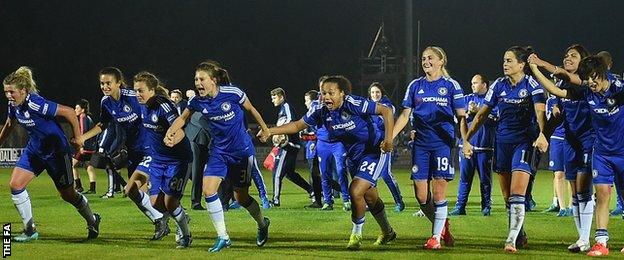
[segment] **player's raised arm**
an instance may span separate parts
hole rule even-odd
[[[537,66],[546,70],[558,78],[569,82],[576,85],[581,85],[582,81],[579,76],[575,73],[562,69],[557,66],[550,63],[539,58],[537,54],[534,53],[529,56],[528,61],[529,63]]]

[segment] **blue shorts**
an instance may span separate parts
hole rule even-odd
[[[566,142],[565,140],[554,138],[556,137],[551,137],[550,141],[549,160],[549,170],[550,170],[554,172],[560,171],[564,171],[564,145]]]
[[[152,162],[153,158],[150,156],[144,156],[139,160],[135,158],[134,161],[135,162],[132,171],[130,171],[130,165],[128,166],[129,176],[128,178],[130,178],[132,174],[136,171],[139,171],[148,175],[149,176],[150,169],[149,168]]]
[[[35,176],[39,176],[43,170],[46,170],[56,186],[57,190],[61,190],[73,185],[74,181],[73,180],[71,154],[62,152],[55,153],[46,157],[45,159],[28,149],[24,149],[20,157],[16,163],[16,167],[29,171],[35,174]]]
[[[255,155],[253,146],[248,148],[248,149],[235,152],[231,152],[227,154],[223,153],[211,153],[204,170],[203,176],[219,177],[223,179],[227,178],[234,187],[239,188],[249,187],[251,182],[251,171],[254,166],[254,159]]]
[[[614,182],[614,178],[622,178],[624,175],[624,156],[620,155],[604,155],[594,152],[592,156],[592,164],[593,184],[605,184],[612,185]]]
[[[175,197],[179,199],[182,197],[187,178],[188,163],[183,161],[174,162],[168,161],[161,161],[155,160],[150,162],[148,166],[149,174],[149,195],[152,196],[157,195],[161,192],[169,196]],[[151,158],[150,156],[146,156],[146,158]]]
[[[595,138],[591,138],[586,138],[580,143],[573,146],[567,141],[564,146],[565,167],[564,165],[565,170],[566,180],[576,180],[577,174],[582,173],[591,173],[591,163],[593,147]]]
[[[494,166],[494,171],[498,173],[511,173],[514,171],[521,171],[532,175],[536,174],[536,170],[535,166],[538,161],[539,154],[536,151],[532,144],[527,142],[517,143],[500,143],[496,142],[495,154],[496,154]]]
[[[359,178],[370,182],[373,187],[376,187],[377,183],[377,179],[383,174],[387,174],[389,170],[389,166],[391,157],[391,153],[382,153],[381,155],[377,154],[367,154],[363,156],[358,160],[348,160],[349,162],[350,171],[354,178]]]
[[[149,173],[147,167],[141,165],[145,162],[146,158],[145,154],[143,151],[133,150],[128,150],[128,160],[127,167],[128,173],[128,177],[129,179],[136,169],[145,173]]]
[[[451,148],[447,146],[442,146],[435,149],[428,149],[413,145],[412,158],[413,165],[412,170],[411,179],[417,181],[424,181],[434,179],[443,179],[450,180],[454,179],[455,172],[451,155]]]

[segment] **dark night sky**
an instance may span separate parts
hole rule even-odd
[[[230,72],[235,83],[243,87],[253,102],[271,123],[275,117],[276,109],[270,109],[269,90],[278,85],[283,87],[299,112],[303,110],[302,93],[315,87],[318,76],[325,74],[345,74],[355,83],[359,81],[359,58],[367,52],[379,24],[383,20],[386,25],[386,34],[398,53],[404,53],[404,1],[395,1],[141,1],[3,1],[0,5],[0,71],[3,77],[21,65],[33,66],[42,95],[63,104],[73,105],[77,99],[85,97],[98,109],[101,95],[96,74],[103,66],[119,66],[129,79],[140,70],[148,70],[157,74],[171,88],[189,89],[193,86],[194,67],[202,60],[208,58],[220,61]],[[566,46],[578,42],[584,44],[590,51],[609,50],[615,58],[615,72],[624,69],[624,48],[620,29],[624,21],[618,10],[623,10],[624,2],[620,1],[414,1],[414,22],[421,20],[421,46],[438,45],[448,52],[450,74],[468,90],[470,77],[479,71],[492,79],[501,75],[501,58],[505,49],[513,45],[532,45],[549,61],[560,63]],[[6,102],[0,102],[0,109],[6,112]],[[405,93],[403,85],[398,95]]]

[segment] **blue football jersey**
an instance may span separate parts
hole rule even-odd
[[[147,149],[147,155],[152,156],[153,160],[166,161],[175,161],[190,162],[192,158],[189,139],[185,137],[179,143],[172,147],[166,146],[163,140],[167,131],[171,125],[178,116],[177,110],[174,104],[166,98],[161,96],[154,96],[148,100],[146,104],[141,106],[141,119],[145,136],[144,143]]]
[[[498,111],[493,109],[488,116],[486,120],[480,129],[479,128],[470,141],[470,142],[475,150],[481,150],[485,149],[488,150],[493,149],[494,135],[495,135],[497,120],[498,116],[497,115]],[[469,106],[472,102],[479,108],[483,106],[484,102],[485,95],[479,95],[475,93],[464,96],[465,104],[465,110],[468,111],[469,110]],[[475,114],[470,114],[467,118],[467,123],[469,127],[474,119]]]
[[[428,148],[434,149],[442,145],[452,147],[455,139],[455,110],[464,108],[465,104],[463,92],[458,82],[451,78],[443,77],[430,83],[424,76],[413,81],[408,86],[403,101],[403,107],[412,109],[413,118],[412,123],[413,129],[416,129],[415,145]]]
[[[317,126],[310,126],[316,128],[317,141],[318,140],[320,140],[326,142],[331,142],[336,140],[330,140],[328,130],[322,125]],[[310,108],[308,112],[322,108],[324,105],[322,101],[318,100],[313,100]]]
[[[552,116],[553,108],[556,104],[561,110],[561,106],[559,106],[560,102],[559,98],[555,96],[550,96],[546,101],[546,117],[549,121]],[[565,130],[562,121],[562,123],[557,126],[550,138],[554,137],[557,139],[564,139],[565,135]]]
[[[590,107],[585,99],[574,99],[560,98],[558,100],[558,104],[563,113],[564,119],[562,124],[565,130],[565,134],[567,141],[576,142],[589,138],[594,138],[595,136],[591,121]],[[557,87],[564,89],[577,88],[577,87],[566,81],[559,80],[557,83]]]
[[[205,97],[196,96],[189,101],[187,108],[193,111],[200,112],[208,122],[208,130],[212,139],[210,147],[212,153],[225,153],[239,151],[247,149],[252,145],[251,137],[247,132],[243,107],[243,104],[247,98],[246,94],[237,87],[233,85],[227,86],[220,86],[218,94],[214,97],[207,96]]]
[[[26,149],[30,150],[45,159],[49,155],[60,152],[72,153],[72,149],[64,133],[55,118],[58,106],[56,103],[47,100],[35,93],[29,93],[22,104],[17,106],[8,105],[8,117],[16,121],[28,132],[29,140]]]
[[[379,145],[384,137],[377,131],[376,131],[371,119],[371,115],[375,115],[375,102],[370,101],[358,96],[346,95],[341,107],[333,111],[324,106],[317,107],[309,112],[302,118],[307,125],[315,126],[319,127],[324,126],[327,130],[330,138],[342,142],[347,150],[347,156],[353,160],[358,160],[369,154],[380,154],[380,150]]]
[[[123,128],[126,134],[126,144],[129,150],[140,151],[144,150],[143,138],[141,123],[140,119],[141,107],[138,101],[134,90],[123,88],[120,91],[120,97],[118,101],[109,96],[104,96],[101,101],[100,122],[107,127],[111,121],[115,121],[119,126]]]
[[[610,85],[607,91],[603,94],[593,92],[588,87],[584,86],[581,89],[587,102],[590,107],[592,119],[592,125],[594,129],[596,137],[594,152],[605,155],[624,155],[624,138],[621,137],[624,132],[624,84],[612,74],[608,74],[608,78]]]
[[[507,77],[498,78],[491,86],[486,95],[484,104],[492,108],[497,107],[499,114],[499,120],[497,128],[496,141],[502,143],[515,143],[532,141],[537,138],[539,130],[539,126],[536,119],[534,104],[539,103],[545,103],[545,98],[542,86],[532,77],[526,75],[516,86],[512,86],[510,79]]]

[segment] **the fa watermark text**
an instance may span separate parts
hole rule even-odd
[[[2,229],[3,235],[3,240],[2,238],[3,246],[3,251],[2,255],[4,259],[5,258],[9,256],[11,256],[11,223],[6,223],[8,224],[3,224],[3,231]]]

